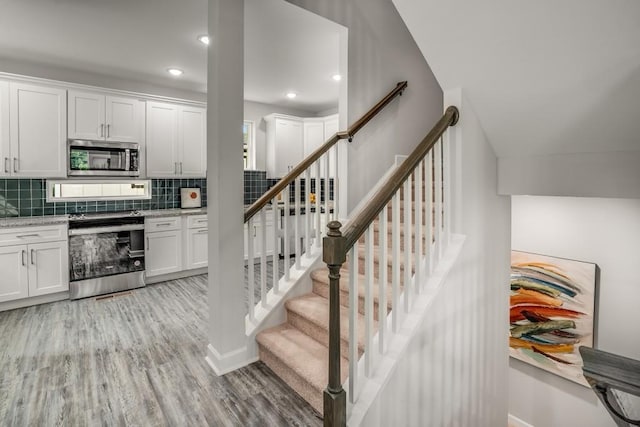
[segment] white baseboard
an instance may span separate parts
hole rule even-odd
[[[207,362],[218,376],[221,376],[260,360],[257,356],[250,354],[246,346],[228,353],[222,355],[209,343],[206,359]]]
[[[20,308],[36,305],[60,301],[69,299],[69,291],[64,291],[58,293],[25,298],[17,300],[9,301],[4,302],[0,303],[0,312]]]
[[[528,423],[527,423],[511,414],[510,415],[509,413],[508,418],[509,427],[532,427],[534,426]]]

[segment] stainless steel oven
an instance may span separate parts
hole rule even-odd
[[[139,163],[140,155],[139,144],[135,143],[94,141],[82,140],[69,140],[68,145],[68,176],[121,176],[135,177],[139,176]]]
[[[70,299],[75,299],[121,291],[145,286],[144,277],[145,264],[144,253],[144,217],[137,215],[117,213],[113,214],[99,214],[91,216],[71,216],[69,220]]]

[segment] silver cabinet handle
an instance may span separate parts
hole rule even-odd
[[[100,137],[104,137],[104,124],[100,124]]]
[[[180,162],[180,175],[184,174],[183,173],[183,164],[184,163]]]
[[[111,137],[110,136],[110,124],[107,124],[107,138]]]
[[[18,171],[19,164],[18,162],[18,158],[14,157],[13,160],[13,165],[14,173],[17,173]]]
[[[198,233],[204,233],[208,232],[208,229],[202,229],[198,230]]]
[[[35,253],[34,249],[31,249],[31,264],[34,265],[35,265],[35,260],[34,251]]]
[[[5,157],[4,160],[4,169],[5,173],[10,173],[8,164],[10,159],[7,157]]]
[[[149,238],[147,235],[146,239],[147,243],[147,250],[150,250]]]
[[[26,266],[25,256],[27,251],[23,250],[21,252],[22,261],[22,265],[25,266]]]
[[[159,223],[155,225],[157,226],[169,226],[173,224],[170,222],[166,222],[164,223]]]
[[[178,175],[176,174],[178,174],[177,170],[178,166],[178,163],[176,162],[174,162],[174,174]]]

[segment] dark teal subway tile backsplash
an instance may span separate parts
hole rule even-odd
[[[187,187],[193,187],[201,189],[203,207],[207,205],[207,188],[206,179],[152,179],[152,198],[145,200],[98,201],[74,202],[62,202],[50,203],[46,202],[46,179],[0,179],[0,217],[19,217],[54,215],[63,215],[73,213],[91,213],[119,211],[169,209],[180,207],[180,188]]]

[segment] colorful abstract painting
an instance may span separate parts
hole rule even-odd
[[[589,386],[582,374],[582,361],[578,349],[582,345],[593,346],[595,286],[596,286],[596,264],[516,251],[512,251],[511,257],[510,300],[510,332],[509,343],[511,356],[586,386]]]

